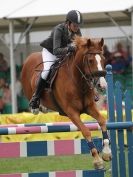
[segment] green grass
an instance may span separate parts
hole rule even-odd
[[[46,172],[50,171],[75,170],[83,170],[94,169],[93,166],[93,160],[91,156],[89,155],[74,155],[72,156],[58,156],[39,157],[20,158],[16,158],[10,159],[12,158],[6,158],[0,159],[0,173],[18,173],[35,172]],[[106,175],[106,177],[111,177],[111,175],[109,171],[108,171],[110,167],[110,163],[105,163]]]

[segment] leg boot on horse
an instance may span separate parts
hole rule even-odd
[[[106,125],[106,121],[104,117],[100,114],[98,110],[95,106],[95,103],[90,105],[88,111],[87,109],[87,113],[97,120],[97,121],[99,124],[102,130],[103,142],[102,158],[104,161],[110,161],[112,158],[111,150],[109,144],[110,146],[110,141],[107,130]]]
[[[46,81],[45,80],[40,77],[42,76],[40,76],[37,84],[36,89],[30,101],[29,106],[31,110],[32,113],[34,114],[38,114],[39,112],[39,108],[41,95],[43,91],[46,86]]]

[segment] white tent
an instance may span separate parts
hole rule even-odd
[[[132,25],[132,37],[133,35],[133,0],[76,0],[47,0],[49,1],[43,0],[25,0],[21,1],[15,0],[0,0],[0,31],[7,31],[9,28],[10,38],[10,54],[11,76],[12,100],[12,108],[14,114],[17,110],[16,98],[15,87],[15,75],[14,52],[14,29],[21,31],[21,29],[25,24],[28,21],[29,26],[27,27],[26,32],[32,27],[33,30],[37,30],[40,28],[50,27],[55,24],[65,20],[65,15],[69,10],[76,9],[83,13],[84,23],[85,26],[105,26],[113,24],[117,26],[121,29],[120,25]],[[131,39],[127,36],[130,41]],[[132,49],[133,52],[133,46]],[[132,38],[133,41],[133,36]]]
[[[19,3],[18,4],[18,0],[2,0],[1,6],[0,9],[0,13],[1,15],[1,12],[3,17],[12,18],[21,18],[28,17],[47,16],[51,16],[62,15],[66,14],[69,10],[73,9],[77,9],[83,13],[95,13],[102,12],[121,11],[125,11],[125,10],[130,8],[133,4],[133,0],[116,0],[118,1],[112,0],[92,0],[94,1],[88,0],[66,0],[68,1],[62,0],[55,0],[57,1],[49,0],[50,1],[42,0],[27,0],[19,1]]]
[[[130,23],[130,14],[128,11],[133,5],[133,0],[92,0],[58,0],[48,0],[50,1],[42,0],[25,0],[21,1],[15,0],[0,0],[0,5],[1,3],[0,10],[0,31],[3,30],[7,30],[8,20],[4,20],[7,19],[15,19],[14,21],[15,29],[21,30],[22,26],[27,19],[28,17],[31,22],[33,18],[38,17],[33,26],[33,29],[39,27],[43,26],[43,28],[52,24],[58,23],[59,22],[64,21],[66,13],[70,10],[72,9],[76,9],[82,12],[84,17],[85,25],[89,26],[93,26],[94,25],[98,26],[104,25],[104,26],[108,25],[109,21],[110,21],[109,16],[105,13],[108,12],[113,19],[121,24],[125,25]]]

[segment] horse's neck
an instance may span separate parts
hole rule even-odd
[[[78,59],[78,60],[75,58],[73,57],[75,56],[71,57],[69,61],[70,61],[69,65],[69,69],[71,74],[71,76],[75,83],[79,84],[79,81],[81,84],[82,80],[82,73],[81,75],[82,69],[82,65],[83,65],[81,60]]]

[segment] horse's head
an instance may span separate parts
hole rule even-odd
[[[94,39],[90,39],[81,37],[76,37],[74,41],[77,47],[76,55],[75,56],[78,61],[79,59],[79,70],[81,69],[83,75],[88,79],[93,82],[96,82],[99,78],[99,83],[101,88],[103,89],[106,88],[107,84],[105,79],[104,76],[106,75],[106,71],[104,69],[104,64],[103,47],[104,42],[103,38],[99,40]]]

